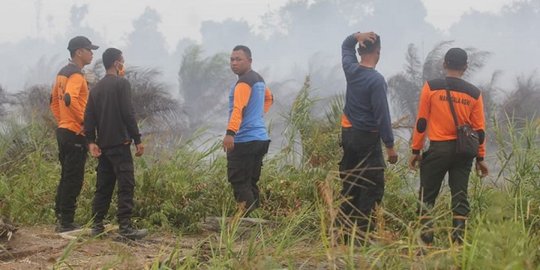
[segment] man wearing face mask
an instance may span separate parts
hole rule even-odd
[[[133,160],[130,148],[131,143],[134,142],[136,149],[135,156],[141,156],[144,152],[144,146],[141,141],[141,135],[138,128],[131,96],[131,88],[127,79],[123,78],[124,72],[124,59],[121,51],[114,48],[109,48],[103,54],[102,60],[106,71],[105,77],[101,79],[91,91],[85,113],[84,124],[85,133],[87,137],[90,153],[93,157],[98,158],[97,177],[95,196],[93,202],[93,215],[94,219],[92,231],[93,236],[101,235],[104,231],[104,220],[109,208],[114,188],[117,182],[118,206],[117,217],[119,225],[119,234],[131,240],[143,238],[147,233],[146,229],[138,230],[133,227],[131,222],[135,181]]]
[[[87,151],[83,130],[83,118],[89,92],[87,82],[82,72],[82,68],[91,63],[93,56],[92,50],[97,50],[98,46],[93,45],[89,39],[83,36],[76,36],[69,41],[68,48],[71,58],[69,64],[62,68],[57,75],[51,94],[50,107],[58,125],[56,132],[61,168],[61,178],[58,185],[55,201],[55,212],[58,223],[55,231],[60,232],[72,231],[80,227],[74,223],[74,218],[77,198],[82,188]]]

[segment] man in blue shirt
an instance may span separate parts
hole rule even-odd
[[[227,154],[228,168],[228,179],[232,186],[235,199],[239,205],[239,209],[246,216],[253,210],[259,206],[259,190],[257,183],[260,177],[263,157],[267,153],[270,141],[264,121],[264,115],[269,109],[273,102],[273,97],[263,78],[256,72],[251,69],[251,51],[247,46],[239,45],[233,49],[230,59],[231,70],[238,76],[238,81],[231,89],[229,97],[229,120],[225,136],[223,140],[223,147]]]
[[[344,227],[350,229],[356,226],[360,235],[372,228],[373,220],[370,214],[376,205],[381,203],[384,191],[384,172],[385,164],[382,151],[381,140],[385,146],[389,162],[393,164],[397,162],[397,154],[394,149],[394,140],[387,98],[387,85],[383,76],[374,69],[379,60],[381,47],[380,37],[372,32],[368,33],[356,33],[347,37],[342,44],[342,63],[347,83],[345,106],[342,117],[342,137],[343,157],[340,163],[340,176],[343,181],[343,188],[341,193],[345,200],[341,206],[341,212],[345,216],[339,220]],[[360,63],[356,56],[355,47],[358,42],[358,52],[361,57]],[[348,233],[346,239],[349,240]]]

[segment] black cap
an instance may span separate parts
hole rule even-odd
[[[68,48],[69,51],[73,51],[82,48],[87,48],[85,49],[95,50],[99,48],[99,46],[93,45],[90,40],[86,37],[82,36],[76,36],[69,41]]]
[[[444,60],[447,66],[450,68],[460,69],[467,65],[467,55],[466,51],[460,48],[452,48],[447,51]]]

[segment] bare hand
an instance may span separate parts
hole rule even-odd
[[[398,159],[398,156],[396,152],[393,147],[391,148],[386,148],[388,158],[388,162],[391,164],[393,164],[397,163]]]
[[[92,157],[97,158],[101,155],[101,150],[98,145],[94,143],[91,143],[87,146],[89,146],[89,151]]]
[[[482,178],[486,176],[488,176],[489,172],[487,165],[488,164],[484,161],[477,161],[476,164],[476,168],[477,172],[480,176]]]
[[[224,139],[223,140],[223,148],[225,152],[229,152],[233,150],[234,148],[234,136],[230,135],[225,135]]]
[[[367,32],[365,33],[359,33],[355,34],[355,36],[359,44],[359,46],[364,47],[365,47],[364,41],[376,42],[375,41],[377,37],[375,33],[373,32]]]
[[[136,149],[135,156],[138,157],[142,156],[144,153],[144,147],[143,143],[141,143],[136,145]]]
[[[422,160],[422,156],[419,154],[414,154],[410,157],[409,162],[409,168],[412,170],[417,170],[418,167],[421,160]]]

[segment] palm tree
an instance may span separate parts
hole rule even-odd
[[[228,86],[235,81],[235,75],[229,70],[228,55],[224,53],[220,53],[204,58],[202,55],[202,48],[199,46],[191,46],[185,50],[178,75],[180,90],[180,94],[183,101],[184,107],[189,117],[189,124],[190,130],[194,130],[203,124],[215,121],[220,121],[227,109]]]
[[[42,84],[37,84],[26,88],[19,92],[12,95],[13,99],[13,105],[15,105],[15,110],[19,110],[19,112],[25,122],[29,123],[38,118],[48,127],[52,130],[55,126],[55,121],[49,110],[51,90],[50,86]]]
[[[507,117],[514,121],[518,126],[523,127],[527,121],[540,119],[540,109],[538,105],[540,102],[540,81],[535,73],[533,73],[526,77],[518,77],[516,81],[516,88],[508,94],[508,96],[502,101],[501,108],[501,119],[507,119]]]
[[[164,83],[157,81],[161,74],[158,70],[151,68],[147,68],[131,67],[126,73],[126,77],[131,84],[132,92],[132,100],[137,120],[144,122],[142,127],[148,131],[157,132],[167,130],[177,130],[184,128],[186,119],[182,119],[182,113],[178,101],[172,97]]]

